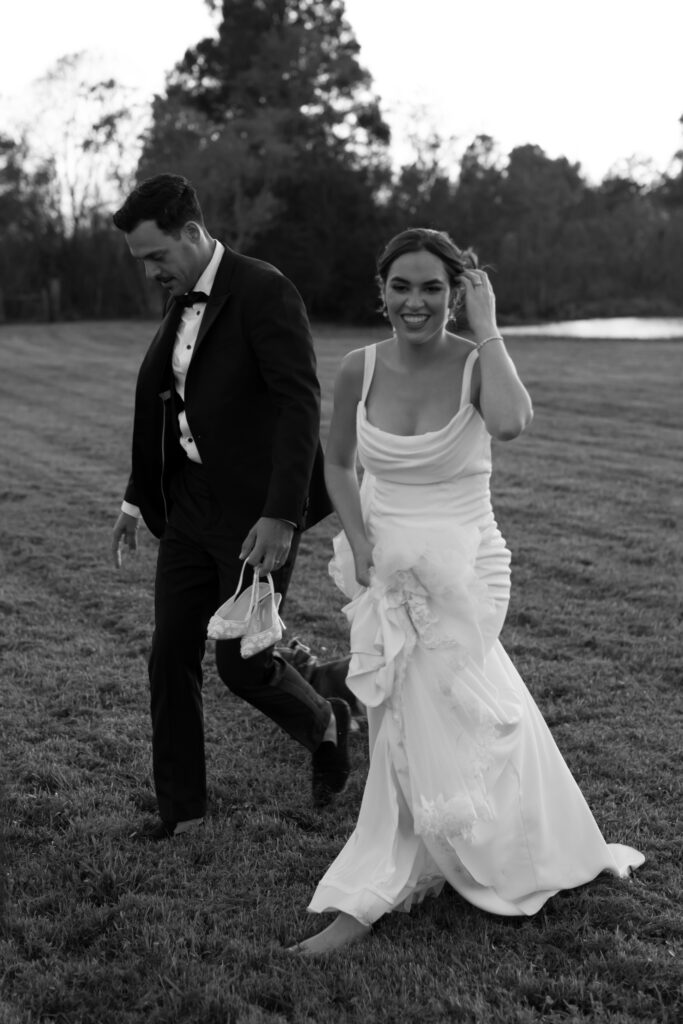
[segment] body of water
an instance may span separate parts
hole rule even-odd
[[[515,335],[585,339],[642,340],[683,339],[683,317],[617,317],[587,319],[523,326],[511,326],[502,328],[503,334],[511,336]]]

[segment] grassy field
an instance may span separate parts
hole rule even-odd
[[[176,1024],[324,1024],[328,1022],[526,1024],[537,1022],[673,1023],[682,1019],[681,727],[680,562],[680,407],[683,343],[514,340],[510,348],[535,400],[536,419],[524,438],[495,448],[494,496],[499,524],[513,552],[513,597],[502,639],[540,706],[606,837],[643,849],[648,860],[630,883],[606,877],[554,898],[534,919],[487,917],[449,891],[412,912],[384,918],[369,941],[320,962],[301,962],[282,953],[280,944],[307,934],[319,924],[304,911],[313,887],[352,829],[365,777],[365,734],[353,736],[353,778],[334,809],[316,813],[309,804],[309,756],[223,687],[208,661],[205,700],[211,812],[201,835],[145,848],[128,837],[153,812],[146,679],[155,542],[146,534],[140,553],[118,573],[110,566],[110,534],[126,476],[134,379],[151,327],[136,323],[0,327],[1,738],[5,792],[6,908],[0,939],[0,1024]],[[325,656],[346,652],[346,624],[326,568],[335,524],[331,519],[305,536],[287,610],[288,635],[300,635]],[[370,337],[348,329],[317,331],[327,423],[332,380],[341,355]]]

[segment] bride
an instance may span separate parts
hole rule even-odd
[[[370,767],[355,831],[318,885],[308,909],[315,913],[338,912],[330,926],[290,950],[316,956],[363,937],[384,913],[407,909],[448,882],[470,903],[498,915],[531,915],[558,891],[584,884],[604,870],[622,877],[645,860],[637,850],[605,842],[534,701],[498,640],[508,605],[510,555],[495,521],[490,501],[491,439],[512,440],[532,422],[532,404],[496,326],[495,299],[487,274],[478,269],[475,253],[459,250],[444,232],[413,228],[391,239],[378,263],[378,278],[393,337],[347,355],[335,383],[334,409],[326,453],[326,483],[344,530],[335,540],[331,574],[349,600],[344,609],[351,626],[351,661],[347,685],[368,708]],[[446,330],[458,303],[464,300],[474,344]],[[357,455],[365,472],[359,489],[356,468]]]

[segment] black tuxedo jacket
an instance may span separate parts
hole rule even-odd
[[[312,339],[304,304],[295,287],[275,267],[225,248],[206,308],[185,382],[185,409],[188,422],[213,492],[236,536],[243,536],[261,516],[286,519],[303,530],[333,511],[324,485],[322,452],[319,440],[320,394]],[[124,498],[139,507],[150,532],[161,537],[170,509],[169,479],[186,457],[178,441],[177,412],[171,358],[181,311],[172,301],[141,365],[136,387],[131,476]]]

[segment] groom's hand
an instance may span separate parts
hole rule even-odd
[[[245,559],[251,565],[259,568],[260,574],[264,575],[280,568],[286,561],[289,553],[294,532],[294,526],[282,520],[262,516],[251,529],[244,540],[240,554],[240,559]]]
[[[139,519],[126,513],[121,512],[114,526],[112,544],[112,551],[115,568],[120,568],[122,564],[122,548],[125,544],[131,552],[137,551],[137,532],[139,524]]]

